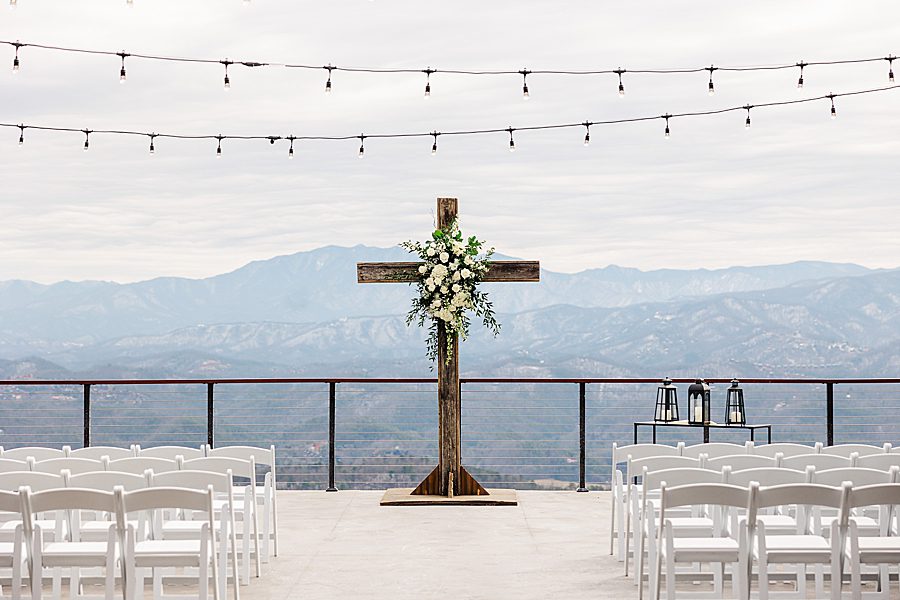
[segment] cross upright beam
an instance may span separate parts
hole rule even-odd
[[[439,464],[413,492],[414,495],[488,495],[487,491],[468,473],[461,463],[461,398],[459,376],[459,357],[458,336],[447,331],[443,321],[438,321],[437,341],[438,399],[438,428]],[[357,263],[358,283],[411,283],[419,280],[418,268],[423,262],[377,262],[373,263]],[[538,261],[494,261],[490,263],[483,282],[536,282],[540,280],[540,266]],[[446,229],[458,216],[458,201],[454,198],[437,198],[437,228]],[[451,334],[454,351],[448,358],[448,338]]]

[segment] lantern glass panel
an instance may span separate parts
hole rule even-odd
[[[740,386],[737,379],[731,381],[731,385],[726,392],[726,402],[725,423],[728,425],[740,425],[742,426],[746,424],[746,416],[743,390]]]
[[[663,385],[659,386],[657,392],[654,420],[662,422],[670,422],[679,420],[677,397],[677,390],[668,377],[663,381]]]
[[[688,388],[688,406],[689,410],[688,419],[689,423],[694,424],[708,424],[711,422],[710,399],[710,387],[702,380],[698,380]]]

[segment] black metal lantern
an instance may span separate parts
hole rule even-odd
[[[688,422],[691,424],[708,424],[711,422],[710,403],[710,387],[701,379],[697,379],[694,384],[691,384],[688,389]]]
[[[656,402],[655,421],[666,422],[679,421],[677,397],[677,390],[670,379],[666,377],[663,382],[662,386],[658,387]]]
[[[737,379],[733,379],[730,386],[726,392],[725,415],[725,421],[726,425],[740,425],[742,426],[746,424],[746,418],[743,391]]]

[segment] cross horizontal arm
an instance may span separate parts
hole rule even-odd
[[[425,263],[417,262],[374,262],[374,263],[357,263],[358,283],[411,283],[419,280],[418,267]],[[540,282],[540,265],[538,261],[491,261],[489,265],[489,269],[483,278],[483,282]]]

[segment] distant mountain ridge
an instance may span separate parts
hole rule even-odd
[[[799,262],[783,265],[719,269],[642,271],[614,266],[568,274],[543,271],[541,283],[488,285],[505,329],[496,341],[477,329],[466,344],[463,366],[469,373],[622,374],[638,375],[710,372],[757,374],[809,374],[835,367],[856,374],[896,368],[900,307],[900,271],[881,271],[850,264]],[[15,360],[31,356],[32,372],[65,368],[94,371],[188,375],[203,372],[213,374],[362,373],[373,369],[408,375],[428,370],[422,351],[422,331],[406,327],[403,318],[413,291],[403,285],[357,285],[355,262],[409,259],[401,248],[328,247],[251,263],[232,272],[204,279],[162,278],[130,284],[88,281],[43,285],[25,281],[0,282],[0,358],[14,361],[0,366],[0,371],[23,373]]]

